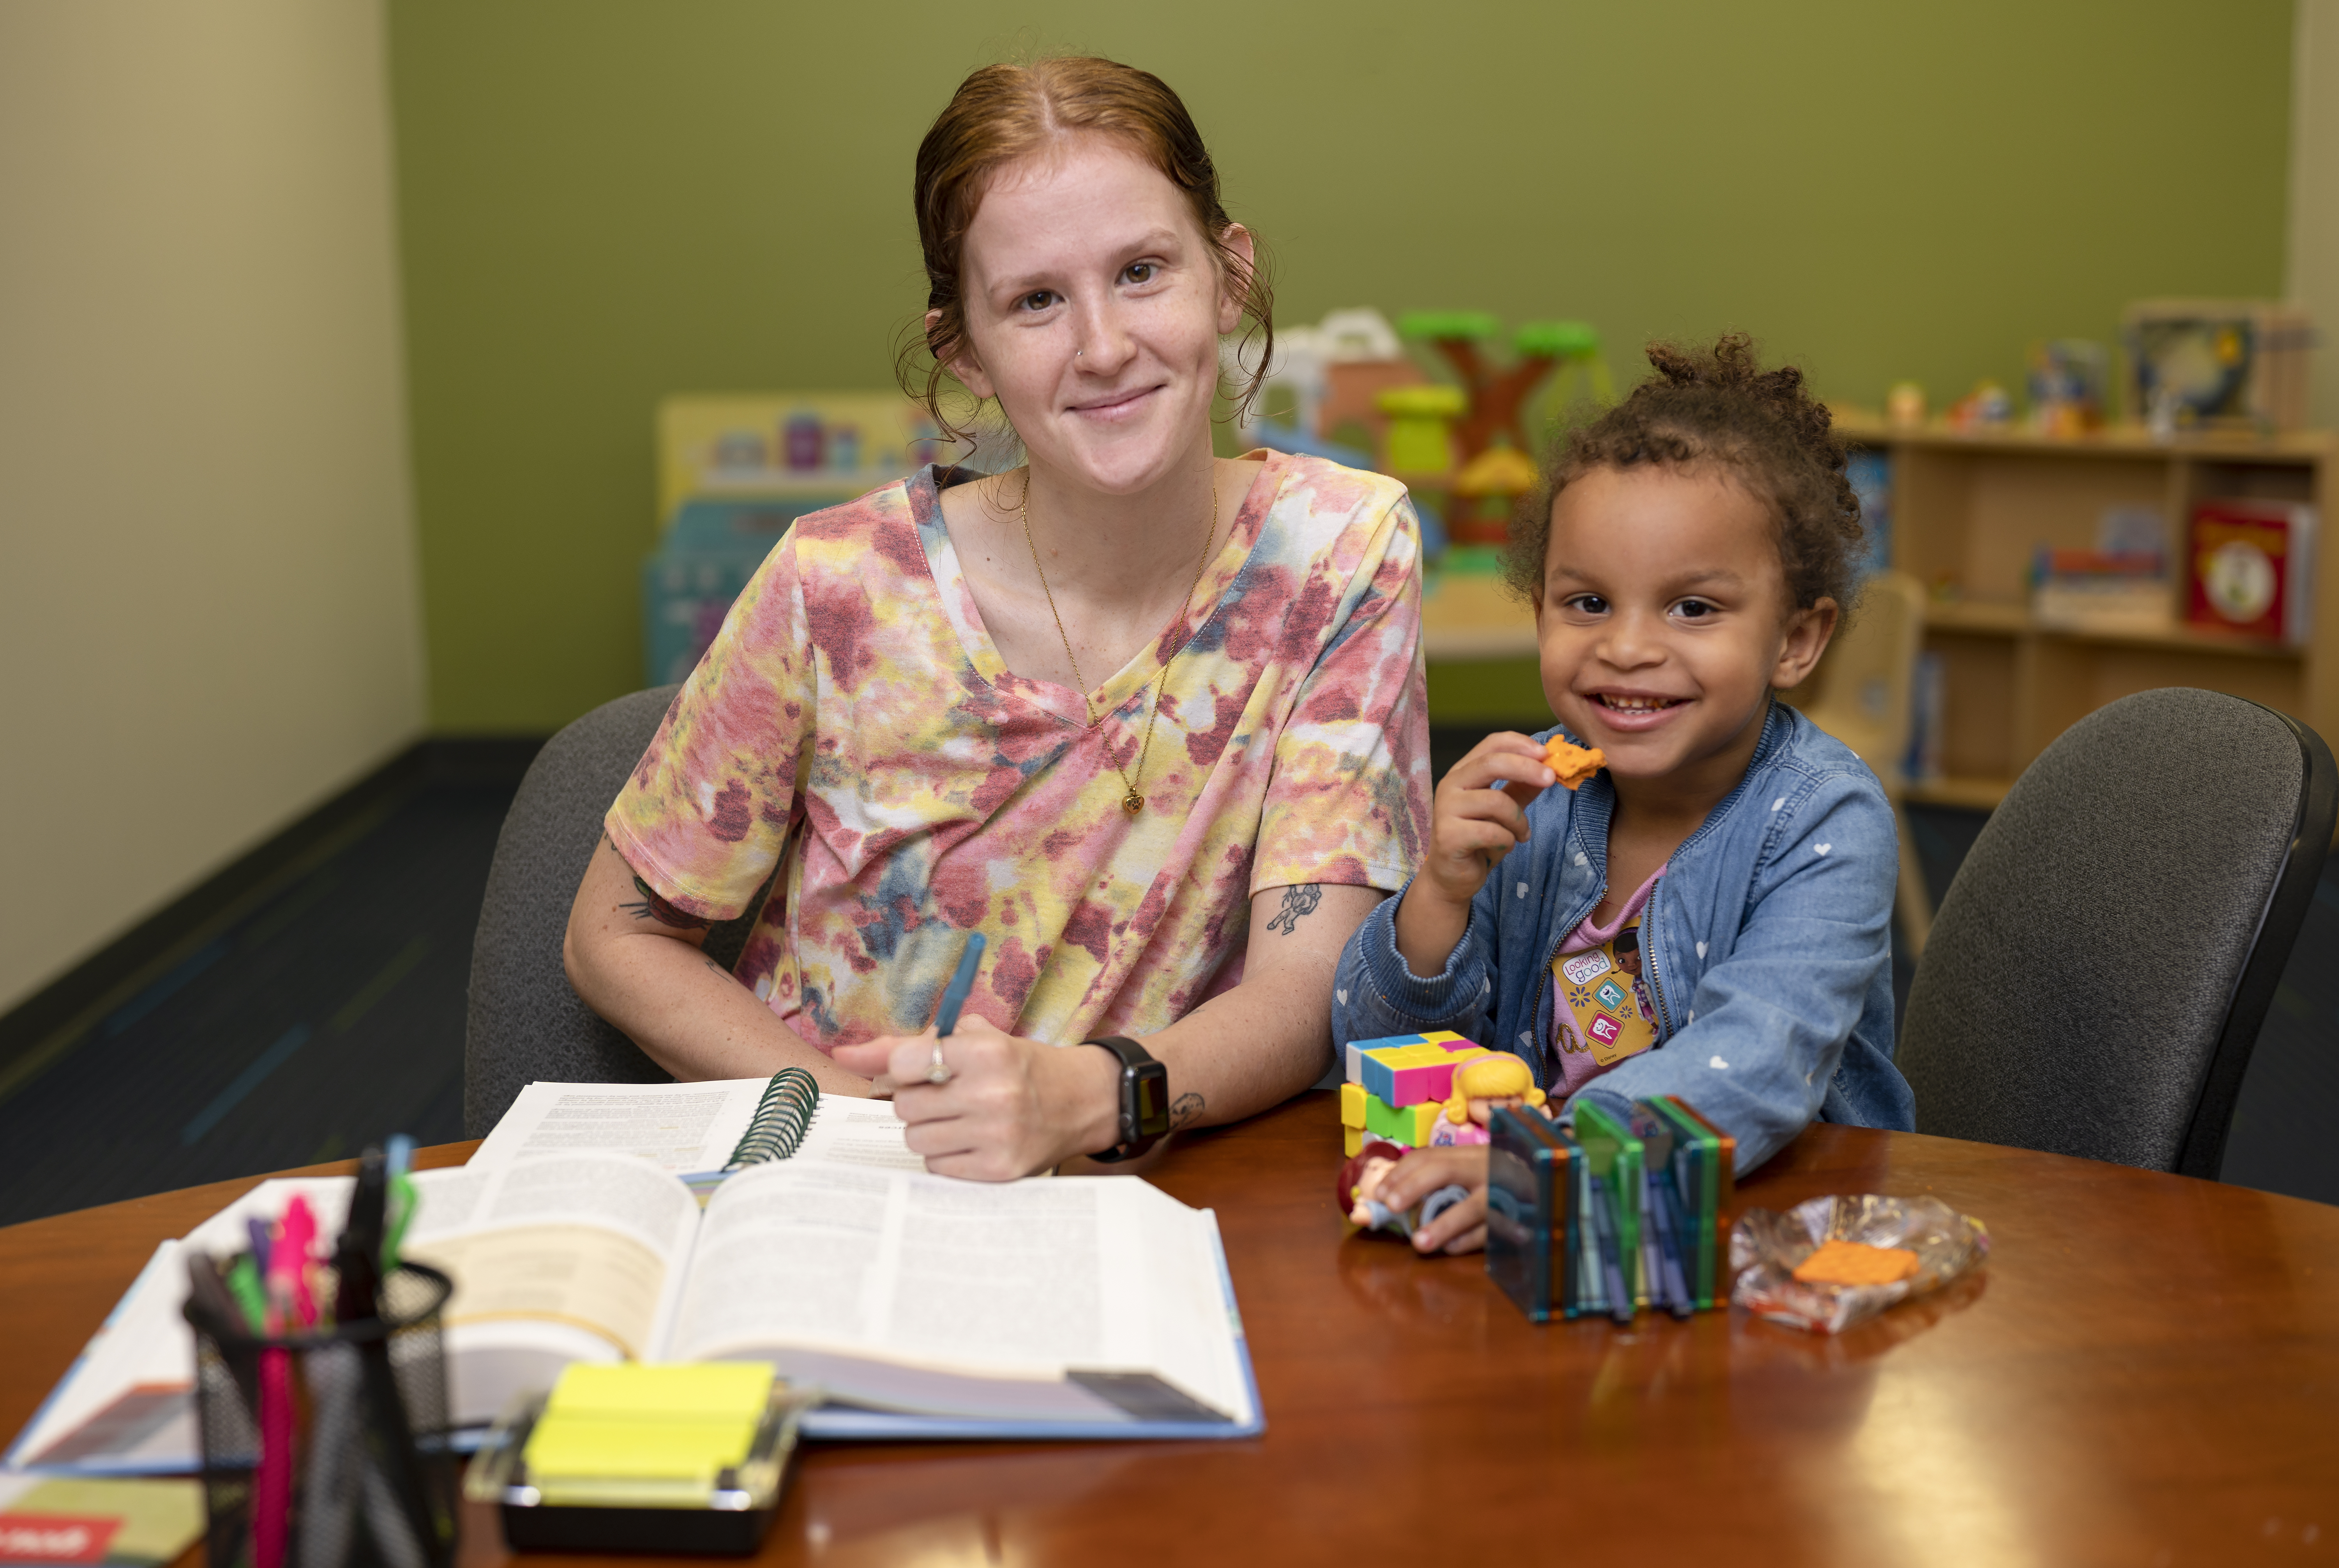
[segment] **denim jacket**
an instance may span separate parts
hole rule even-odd
[[[1913,1094],[1892,1061],[1894,1037],[1889,925],[1899,867],[1895,818],[1877,779],[1854,754],[1785,705],[1774,703],[1744,778],[1672,856],[1643,915],[1640,942],[1658,1017],[1658,1043],[1594,1080],[1578,1093],[1621,1113],[1631,1100],[1676,1093],[1736,1139],[1738,1171],[1755,1169],[1814,1119],[1903,1130],[1913,1128]],[[1337,969],[1333,1028],[1337,1041],[1446,1030],[1525,1058],[1546,1089],[1557,1080],[1551,960],[1603,897],[1613,787],[1604,773],[1573,792],[1553,785],[1527,806],[1530,838],[1503,858],[1472,902],[1467,927],[1440,974],[1416,977],[1396,949],[1395,918],[1402,899],[1385,900],[1352,937]]]

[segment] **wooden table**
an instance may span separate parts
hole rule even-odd
[[[1931,1193],[1989,1223],[1997,1250],[1984,1273],[1831,1341],[1731,1315],[1531,1326],[1486,1283],[1478,1258],[1424,1260],[1377,1237],[1345,1238],[1330,1192],[1338,1156],[1331,1097],[1317,1094],[1239,1128],[1189,1139],[1154,1179],[1183,1200],[1218,1209],[1269,1424],[1263,1439],[1230,1444],[828,1446],[809,1451],[764,1555],[768,1562],[1096,1564],[1140,1562],[1544,1563],[1597,1549],[1616,1562],[2168,1564],[2339,1557],[2339,1209],[2170,1175],[1920,1136],[1815,1126],[1741,1189],[1745,1204],[1778,1207],[1828,1192]],[[181,1234],[250,1185],[237,1181],[0,1228],[0,1435],[14,1435],[161,1237]],[[505,1560],[490,1515],[467,1516],[466,1568]],[[457,1163],[475,1146],[449,1145],[423,1163]]]

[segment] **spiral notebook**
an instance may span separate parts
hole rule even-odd
[[[923,1170],[923,1161],[906,1148],[904,1127],[888,1101],[824,1093],[807,1071],[791,1067],[765,1079],[642,1085],[536,1082],[524,1089],[469,1163],[476,1169],[547,1154],[624,1153],[644,1158],[684,1179],[703,1200],[727,1177],[753,1165],[797,1158],[862,1167]]]

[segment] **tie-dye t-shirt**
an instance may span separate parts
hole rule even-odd
[[[1396,481],[1308,458],[1253,453],[1263,468],[1187,614],[1096,692],[1093,730],[1078,692],[1008,671],[985,630],[944,525],[933,468],[798,521],[751,580],[606,819],[615,849],[677,909],[711,921],[739,916],[778,863],[781,872],[737,964],[736,974],[805,1039],[827,1046],[926,1027],[970,931],[990,942],[968,1010],[1006,1031],[1056,1042],[1162,1028],[1239,979],[1253,892],[1274,886],[1331,883],[1399,890],[1416,863],[1429,810],[1417,522]],[[1174,652],[1132,818],[1115,763],[1134,772],[1160,660]]]

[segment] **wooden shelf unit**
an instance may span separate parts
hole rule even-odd
[[[2190,438],[2162,445],[2130,429],[2064,441],[2013,431],[1972,434],[1846,423],[1841,428],[1860,445],[1892,454],[1892,563],[1932,588],[1953,584],[1955,596],[1929,602],[1924,646],[1944,658],[1943,779],[1912,786],[1910,799],[1987,808],[2052,740],[2089,711],[2139,690],[2181,685],[2226,692],[2291,714],[2329,739],[2339,736],[2339,553],[2329,537],[2334,438],[2319,431],[2268,439]],[[2198,501],[2237,497],[2314,502],[2327,524],[2314,554],[2313,636],[2304,647],[2287,647],[2195,629],[2183,623],[2184,530]],[[2136,632],[2084,632],[2038,626],[2028,607],[2029,566],[2038,547],[2093,547],[2099,514],[2119,504],[2152,507],[2167,520],[2172,601],[2167,628]]]

